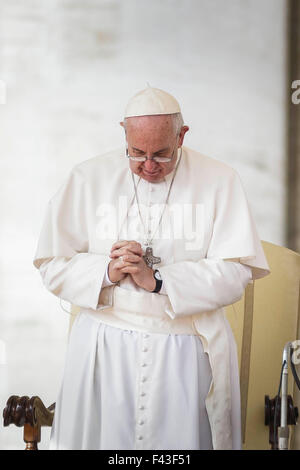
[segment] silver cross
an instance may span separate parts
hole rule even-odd
[[[153,264],[156,264],[161,262],[161,258],[159,257],[155,257],[153,254],[153,250],[151,247],[147,247],[146,250],[145,254],[143,257],[144,260],[148,267],[152,268]]]

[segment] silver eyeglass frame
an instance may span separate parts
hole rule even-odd
[[[155,156],[150,158],[146,156],[144,157],[136,157],[129,155],[128,150],[128,145],[126,145],[126,157],[130,159],[132,161],[142,162],[146,162],[148,160],[152,160],[157,163],[168,163],[173,160],[176,149],[176,145],[174,149],[171,157],[155,157]]]

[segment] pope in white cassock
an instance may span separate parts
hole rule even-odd
[[[240,399],[238,365],[235,340],[224,313],[224,307],[240,299],[248,283],[267,275],[269,269],[239,176],[230,166],[183,146],[184,137],[189,128],[183,124],[179,103],[172,96],[161,90],[149,87],[134,96],[128,103],[122,125],[125,131],[126,147],[88,160],[75,166],[66,181],[49,202],[34,260],[47,289],[60,298],[80,307],[70,335],[61,389],[57,399],[50,449],[125,449],[130,450],[183,449],[241,449]]]

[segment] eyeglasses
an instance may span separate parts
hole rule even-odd
[[[172,157],[155,157],[155,156],[151,158],[142,156],[138,157],[136,156],[132,156],[128,154],[128,148],[126,148],[126,157],[133,161],[144,162],[145,162],[148,160],[152,160],[157,163],[165,163],[169,162],[173,159],[175,148],[174,150],[171,156]]]

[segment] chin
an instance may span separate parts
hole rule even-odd
[[[140,176],[148,181],[153,182],[158,182],[162,180],[163,178],[163,176],[160,171],[154,174],[153,175],[142,172],[141,172]]]

